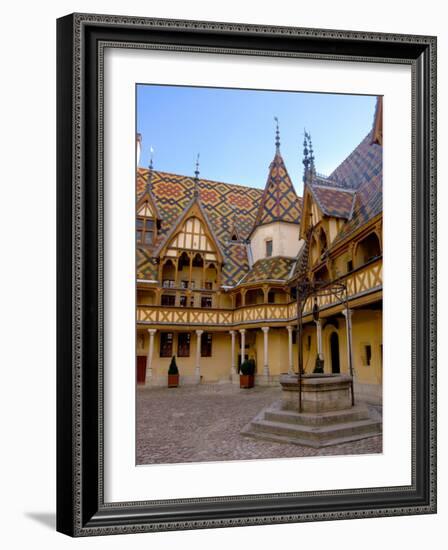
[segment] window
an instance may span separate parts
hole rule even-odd
[[[326,234],[323,228],[321,228],[320,235],[321,254],[322,254],[327,250],[327,246],[328,247]]]
[[[137,226],[137,243],[145,245],[151,245],[154,240],[154,220],[151,218],[142,218],[138,217],[136,222]]]
[[[266,240],[266,257],[271,257],[273,252],[273,241],[271,240]]]
[[[212,297],[210,296],[202,296],[201,299],[201,307],[204,308],[211,308],[212,306]]]
[[[205,281],[205,289],[208,290],[212,290],[213,283],[210,281]]]
[[[160,335],[160,357],[170,357],[172,356],[173,346],[173,333],[171,332],[162,332]]]
[[[188,280],[182,280],[181,283],[181,288],[186,289],[188,288]]]
[[[275,303],[275,293],[273,291],[269,291],[271,292],[268,292],[268,303]]]
[[[355,261],[356,267],[358,267],[380,256],[381,256],[381,249],[378,237],[375,233],[371,233],[361,241],[359,243],[356,249]]]
[[[206,332],[202,334],[201,341],[201,357],[211,357],[212,355],[212,334]]]
[[[363,344],[363,362],[364,366],[370,366],[371,364],[372,353],[372,349],[370,344]]]
[[[173,295],[162,295],[161,300],[161,305],[170,307],[175,306],[175,296]]]
[[[185,295],[181,295],[180,298],[179,303],[180,307],[187,307],[187,297]]]
[[[177,353],[178,357],[189,357],[190,355],[190,333],[179,333],[178,336],[178,349]]]
[[[351,272],[353,269],[353,261],[351,260],[350,259],[347,263],[347,272]]]

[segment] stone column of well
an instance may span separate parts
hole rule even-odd
[[[201,337],[203,333],[203,330],[196,330],[197,340],[196,353],[195,374],[196,379],[199,384],[200,381],[200,366],[201,344]]]
[[[146,374],[145,383],[150,384],[152,380],[153,375],[152,366],[152,362],[154,346],[154,337],[157,330],[155,329],[148,329],[149,338],[149,342],[148,351],[146,362]]]
[[[269,373],[268,352],[268,339],[269,327],[262,327],[261,331],[262,330],[264,334],[264,352],[263,361],[264,359],[263,366],[263,374],[266,378],[269,377]]]
[[[235,353],[235,343],[236,331],[232,330],[228,332],[230,332],[231,338],[231,377],[232,377],[237,374],[236,364]]]
[[[317,350],[319,359],[321,360],[323,359],[322,344],[322,326],[320,318],[319,320],[315,321],[316,325],[317,335]]]
[[[293,333],[294,327],[291,325],[286,326],[288,333],[288,374],[294,374],[293,357]]]
[[[245,336],[246,330],[244,329],[240,329],[239,331],[241,335],[241,365],[244,361],[245,355]]]
[[[346,309],[342,312],[346,320],[347,345],[347,360],[348,370],[350,375],[354,376],[353,353],[352,330],[352,319],[353,309]]]

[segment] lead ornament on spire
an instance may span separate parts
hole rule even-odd
[[[199,170],[199,164],[200,152],[199,154],[198,152],[195,166],[195,170],[194,187],[194,196],[197,197],[199,196],[198,182],[199,178],[200,171]]]
[[[274,119],[276,123],[276,140],[275,138],[276,153],[279,153],[280,151],[280,135],[279,128],[278,119],[275,115]]]

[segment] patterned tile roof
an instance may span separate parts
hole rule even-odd
[[[382,176],[382,146],[372,142],[372,131],[367,136],[330,176],[340,182],[344,182],[346,186],[356,189],[355,201],[351,217],[344,225],[335,239],[335,244],[369,221],[382,212],[383,181]]]
[[[348,219],[350,217],[355,198],[355,192],[351,190],[346,190],[338,188],[313,184],[309,184],[309,188],[316,201],[325,215],[335,217]]]
[[[281,281],[279,280],[286,281],[289,277],[290,273],[294,263],[297,262],[295,258],[276,256],[277,257],[264,258],[257,261],[253,266],[251,271],[239,282],[242,284],[252,283],[272,280]]]
[[[278,149],[269,168],[269,172],[266,185],[260,202],[258,208],[256,220],[254,227],[277,221],[283,221],[295,223],[300,223],[300,219],[302,208],[302,202],[297,195],[290,178],[279,150]]]
[[[382,147],[376,143],[372,143],[372,132],[369,132],[365,138],[341,164],[330,174],[329,179],[334,181],[343,187],[357,190],[362,184],[371,180],[375,177],[382,174]]]
[[[262,190],[203,179],[198,179],[198,186],[201,204],[205,211],[214,233],[224,254],[223,278],[222,285],[233,285],[241,279],[249,270],[249,266],[247,254],[247,245],[243,242],[231,241],[231,234],[236,216],[238,220],[238,232],[242,241],[247,239],[255,221],[257,208],[262,194]],[[153,170],[152,175],[151,190],[161,217],[162,222],[158,237],[152,249],[137,249],[137,272],[140,278],[157,279],[157,270],[155,262],[150,256],[165,238],[193,197],[194,185],[194,178]],[[137,173],[137,201],[144,192],[148,175],[148,169],[138,168]]]
[[[300,223],[302,208],[302,199],[297,196],[278,148],[270,167],[265,190],[202,179],[198,180],[200,202],[223,253],[224,259],[222,278],[222,285],[233,286],[241,281],[245,283],[272,279],[279,280],[287,279],[293,269],[294,275],[302,270],[308,252],[302,249],[297,258],[276,257],[259,260],[250,271],[248,257],[248,240],[256,226],[278,221]],[[372,141],[372,130],[346,159],[328,177],[316,174],[309,186],[316,200],[326,215],[347,219],[332,245],[348,236],[382,211],[382,146]],[[151,195],[161,218],[161,226],[152,248],[137,248],[137,277],[143,279],[156,280],[158,268],[154,252],[158,249],[192,200],[194,191],[194,179],[191,177],[153,170],[150,188]],[[137,168],[137,200],[144,194],[147,185],[148,169]],[[236,231],[238,240],[230,240]]]

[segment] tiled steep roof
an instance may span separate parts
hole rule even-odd
[[[344,225],[335,239],[334,244],[338,242],[382,212],[383,183],[382,174],[382,146],[376,143],[372,143],[372,131],[366,137],[330,176],[344,182],[357,190],[352,214],[350,219]]]
[[[355,193],[351,190],[345,190],[337,188],[319,185],[311,184],[310,183],[309,188],[316,201],[325,215],[330,216],[348,219],[351,213],[355,198]]]
[[[262,190],[203,179],[198,179],[198,187],[201,204],[204,209],[224,255],[223,278],[222,285],[233,285],[249,271],[246,244],[233,242],[229,243],[235,214],[238,218],[238,231],[242,240],[247,239],[255,220],[257,206],[262,194]],[[194,178],[153,170],[152,175],[151,190],[162,220],[161,228],[156,242],[151,250],[139,249],[137,253],[137,272],[142,274],[142,278],[157,279],[154,275],[154,264],[150,260],[151,254],[161,243],[192,199],[194,190]],[[137,201],[145,189],[148,173],[148,169],[138,168],[137,173]]]
[[[257,261],[253,266],[251,271],[239,282],[242,284],[274,280],[278,281],[282,280],[286,281],[289,277],[292,267],[296,260],[295,258],[276,256],[277,257],[264,258]]]
[[[278,150],[269,168],[269,172],[264,192],[258,207],[256,221],[254,227],[277,221],[282,221],[296,223],[300,223],[300,219],[302,208],[302,203],[296,193],[286,168],[282,156]]]
[[[357,190],[363,183],[369,181],[376,176],[381,175],[382,171],[382,147],[376,143],[372,143],[372,132],[369,132],[364,139],[353,151],[329,176],[329,180],[333,180],[344,187]]]

